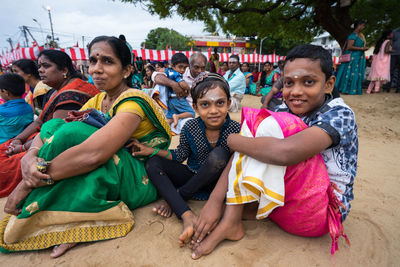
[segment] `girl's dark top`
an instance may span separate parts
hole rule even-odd
[[[205,131],[205,124],[199,116],[198,118],[192,119],[186,122],[182,129],[180,137],[180,142],[176,150],[171,150],[172,159],[181,162],[185,161],[187,158],[187,165],[190,170],[194,172],[197,172],[207,158],[209,154],[213,149],[206,136]],[[232,133],[240,133],[240,123],[231,120],[228,113],[225,123],[224,123],[220,130],[219,138],[215,146],[216,147],[220,146],[229,152],[230,150],[227,144],[227,137]]]

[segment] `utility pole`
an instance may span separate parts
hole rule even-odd
[[[34,42],[38,44],[38,42],[37,41],[31,33],[28,27],[27,26],[23,26],[24,30],[25,28],[25,32],[27,32],[30,36]],[[29,47],[29,44],[28,45]]]
[[[7,38],[6,41],[9,42],[11,49],[12,52],[13,50],[13,46],[12,39],[11,38]]]
[[[33,18],[33,21],[37,23],[39,25],[42,37],[42,42],[45,43],[46,42],[44,37],[43,30],[40,23],[39,23],[37,19]]]
[[[261,39],[260,46],[260,50],[259,54],[261,55],[262,51],[262,45],[263,41],[268,37],[265,37]],[[260,66],[261,62],[259,62],[258,70],[260,73]]]
[[[50,6],[46,6],[48,7],[46,8],[48,12],[50,22],[52,37],[53,44],[55,40],[54,36],[53,25],[51,15],[51,10]]]
[[[25,47],[28,47],[28,41],[29,43],[27,36],[26,30],[26,26],[24,26],[20,27],[20,28],[23,33],[25,40]]]

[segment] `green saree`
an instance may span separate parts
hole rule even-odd
[[[22,211],[19,216],[7,216],[0,224],[0,251],[5,252],[45,249],[62,243],[87,242],[110,239],[124,236],[132,229],[134,222],[131,210],[155,201],[157,197],[157,191],[148,179],[144,166],[144,159],[133,158],[130,153],[121,148],[103,165],[91,172],[59,181],[52,185],[34,189],[20,205]],[[40,134],[44,143],[39,152],[38,157],[50,161],[66,150],[83,142],[98,129],[82,122],[73,122],[67,123],[59,119],[53,119],[43,125]],[[163,149],[167,149],[170,143],[171,132],[162,112],[150,97],[139,91],[131,89],[118,99],[108,114],[110,119],[120,103],[132,100],[139,104],[156,129],[151,133],[139,138],[140,142]]]

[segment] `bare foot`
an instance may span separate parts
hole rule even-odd
[[[179,242],[178,240],[180,247],[181,247],[190,242],[192,237],[194,233],[194,226],[197,219],[197,215],[196,215],[190,210],[189,210],[185,212],[181,215],[183,222],[183,230],[180,236],[179,237]]]
[[[68,250],[77,245],[79,243],[64,243],[66,244],[61,244],[57,246],[54,247],[50,255],[51,258],[56,258],[62,255]]]
[[[25,181],[21,181],[9,196],[5,205],[4,210],[6,213],[11,214],[17,216],[22,211],[18,209],[17,210],[17,205],[24,199],[28,196],[32,189],[27,187],[24,182]]]
[[[175,129],[178,124],[179,119],[178,114],[173,114],[173,126]]]
[[[168,203],[164,200],[158,200],[155,205],[152,209],[153,212],[159,214],[159,215],[167,218],[171,216],[172,215],[172,211]]]
[[[221,221],[213,231],[201,242],[193,246],[192,259],[199,259],[202,255],[206,255],[211,253],[219,243],[226,239],[236,241],[242,239],[245,233],[242,222],[235,223],[231,221],[226,219],[222,219]]]

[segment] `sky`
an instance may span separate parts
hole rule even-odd
[[[139,48],[141,44],[145,39],[150,30],[159,27],[171,28],[184,35],[203,35],[204,24],[201,22],[194,22],[183,19],[176,15],[170,18],[161,20],[157,15],[152,16],[140,5],[136,5],[108,0],[0,0],[0,50],[11,49],[6,39],[11,38],[15,47],[18,41],[23,47],[25,40],[19,27],[23,25],[25,26],[32,27],[31,32],[40,45],[42,45],[47,35],[50,34],[50,22],[48,12],[46,7],[50,7],[54,33],[56,38],[58,37],[60,47],[67,47],[72,46],[79,42],[79,46],[82,47],[82,36],[85,36],[85,45],[93,38],[100,35],[109,35],[118,36],[123,33],[133,48]],[[33,38],[28,37],[31,47]],[[33,19],[37,19],[36,23]]]

